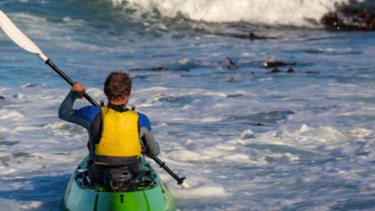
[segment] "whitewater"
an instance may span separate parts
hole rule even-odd
[[[375,49],[374,32],[338,32],[324,30],[319,19],[340,5],[351,5],[353,1],[315,0],[276,1],[270,0],[232,1],[228,0],[204,1],[158,0],[142,1],[99,0],[51,1],[23,0],[19,1],[0,1],[0,8],[53,62],[71,78],[85,85],[90,96],[98,102],[107,99],[102,91],[105,78],[112,71],[128,71],[133,81],[133,89],[129,104],[150,118],[153,132],[162,152],[158,157],[180,176],[186,176],[190,189],[180,188],[171,177],[150,160],[175,199],[177,210],[375,210],[375,98]],[[38,58],[18,47],[1,30],[0,37],[0,94],[5,100],[0,99],[0,210],[62,210],[62,201],[66,186],[74,170],[87,153],[87,131],[82,127],[60,120],[57,113],[61,103],[70,90],[70,86]],[[278,68],[282,72],[270,73],[273,68],[265,68],[265,62],[280,61],[289,64]],[[252,32],[269,39],[251,40],[242,37]],[[75,109],[91,105],[82,99],[75,102]],[[228,64],[227,55],[236,62],[236,68]],[[374,5],[374,1],[364,0],[356,3]],[[151,70],[159,67],[169,69],[162,71]],[[294,73],[286,72],[291,67]]]
[[[250,1],[242,0],[189,0],[191,1],[179,0],[170,1],[162,0],[111,0],[116,7],[125,4],[126,9],[131,8],[136,9],[138,14],[150,14],[154,13],[156,8],[158,14],[167,17],[174,17],[180,14],[193,20],[211,22],[250,22],[254,24],[279,25],[285,25],[302,26],[311,25],[306,20],[311,19],[318,23],[321,17],[329,12],[333,12],[337,6],[349,3],[349,0],[342,0],[340,1],[334,0],[270,0],[266,1],[262,0],[254,0]]]

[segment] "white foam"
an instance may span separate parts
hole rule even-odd
[[[200,154],[192,151],[186,150],[177,150],[179,151],[174,151],[170,153],[169,152],[169,157],[172,159],[179,161],[202,161],[212,159],[210,156]]]
[[[20,120],[24,118],[24,117],[21,113],[14,111],[10,111],[3,109],[5,110],[0,110],[0,120],[10,119],[15,120]]]
[[[23,99],[26,97],[21,93],[17,93],[19,94],[14,95],[14,98]]]
[[[174,181],[168,182],[167,184],[174,198],[179,199],[207,199],[219,197],[219,199],[223,197],[227,197],[231,195],[232,194],[227,193],[224,188],[220,185],[215,183],[208,178],[197,177],[191,176],[193,177],[189,177],[186,181],[190,186],[189,188],[180,188],[182,187],[176,185]]]
[[[72,20],[70,17],[64,17],[63,20],[64,22],[68,22]]]
[[[220,150],[216,148],[210,147],[206,147],[208,148],[205,148],[198,151],[201,152],[203,154],[216,158],[223,156],[230,155],[231,153],[226,151]]]
[[[367,129],[363,128],[355,128],[349,132],[351,132],[351,133],[355,134],[358,138],[362,138],[371,136],[373,134],[374,130]]]
[[[17,205],[20,203],[15,200],[5,199],[0,199],[1,209],[4,210],[17,211],[21,211],[20,207],[19,206],[21,205]],[[12,197],[12,195],[9,196]]]
[[[236,150],[234,149],[238,148],[238,146],[234,144],[230,143],[225,143],[223,144],[219,144],[215,145],[216,148],[224,150]]]
[[[100,99],[98,98],[100,98],[104,100],[106,100],[107,99],[105,95],[104,94],[103,90],[102,90],[98,88],[87,88],[86,92],[92,97]]]
[[[323,141],[323,142],[327,141],[334,142],[348,142],[353,139],[349,134],[342,131],[336,128],[327,126],[323,127],[323,126],[316,130],[308,132],[306,132],[313,136],[314,139],[318,141]]]
[[[300,129],[300,132],[305,132],[310,131],[310,128],[305,124],[303,124]]]
[[[54,129],[67,130],[71,129],[74,125],[70,123],[66,122],[54,122],[56,123],[46,125],[44,128],[45,129]]]
[[[33,131],[43,129],[39,127],[16,127],[15,130],[20,131]]]
[[[255,135],[253,131],[249,130],[245,130],[240,136],[239,138],[244,139],[254,137],[254,135]]]
[[[42,204],[42,203],[38,201],[34,201],[32,202],[27,205],[20,205],[19,208],[26,209],[39,208]]]
[[[244,154],[236,153],[238,154],[226,156],[222,159],[227,160],[239,162],[244,161],[249,161],[249,156],[245,154]]]
[[[238,22],[243,21],[255,24],[280,25],[313,26],[305,19],[312,19],[319,23],[322,16],[329,12],[335,10],[335,4],[348,3],[348,0],[311,0],[307,1],[293,0],[282,0],[278,1],[268,0],[255,0],[251,1],[245,0],[192,0],[188,1],[180,0],[128,0],[129,4],[127,6],[138,10],[138,14],[147,13],[152,13],[155,8],[164,16],[169,17],[175,17],[179,12],[191,19],[199,21],[216,22]],[[113,0],[114,5],[118,5],[119,0]]]
[[[172,195],[177,199],[201,199],[205,198],[222,197],[226,197],[230,195],[221,187],[197,187],[199,188],[184,189],[178,190],[172,189]]]

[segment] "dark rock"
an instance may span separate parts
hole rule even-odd
[[[170,70],[170,69],[163,67],[156,67],[154,68],[141,68],[131,69],[128,71],[152,71],[150,70],[155,71],[165,71]],[[187,69],[175,69],[176,71],[180,71],[189,72],[189,70]],[[136,76],[136,77],[141,78],[143,77]]]
[[[6,99],[2,96],[0,96],[0,100],[4,100]]]
[[[219,33],[218,35],[218,33],[214,35],[229,37],[241,39],[249,39],[249,36],[246,34],[223,34]]]
[[[284,62],[281,62],[278,61],[274,62],[267,62],[263,65],[267,68],[270,68],[280,66],[287,66],[288,64]]]
[[[320,49],[310,49],[312,48],[306,50],[307,53],[321,53],[324,51]]]
[[[152,68],[152,70],[157,71],[162,71],[169,70],[167,68],[163,67],[159,67],[155,68]]]
[[[257,126],[264,126],[264,124],[258,123]]]
[[[259,36],[252,32],[249,34],[249,38],[252,40],[257,39],[267,39],[267,38],[263,36]]]
[[[311,18],[304,18],[306,21],[313,25],[318,26],[319,26],[318,20],[317,22],[315,19]]]
[[[336,30],[348,31],[363,30],[375,30],[375,9],[365,8],[357,8],[341,7],[335,11],[327,14],[321,19],[321,23],[328,28]]]
[[[289,68],[287,72],[288,73],[293,73],[295,71],[291,68]]]
[[[234,78],[233,76],[230,80],[230,83],[233,83],[234,82]]]
[[[249,40],[247,39],[254,40],[264,40],[273,39],[277,39],[277,37],[273,37],[259,36],[256,34],[252,32],[248,33],[250,34],[237,34],[218,33],[214,33],[215,36],[221,36],[235,38],[240,39],[244,39]]]
[[[279,69],[275,68],[270,72],[272,73],[276,73],[281,72]]]

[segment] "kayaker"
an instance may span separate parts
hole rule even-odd
[[[160,151],[158,143],[155,140],[151,129],[151,125],[147,116],[132,109],[128,109],[126,105],[130,96],[132,85],[131,80],[128,74],[120,72],[111,72],[106,79],[104,86],[104,93],[107,97],[109,102],[107,106],[102,105],[101,107],[89,106],[76,110],[73,109],[73,104],[77,98],[82,98],[87,89],[81,84],[76,82],[62,104],[59,110],[59,118],[66,121],[80,125],[87,129],[89,136],[89,140],[87,146],[89,150],[89,177],[93,184],[108,184],[112,179],[111,188],[115,184],[115,188],[124,189],[128,188],[129,184],[129,177],[133,182],[129,185],[136,189],[137,187],[137,179],[141,174],[141,165],[138,159],[141,153],[141,146],[145,147],[142,152],[148,156],[153,157],[158,155]]]

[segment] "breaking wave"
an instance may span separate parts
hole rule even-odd
[[[320,25],[321,18],[326,14],[335,10],[337,6],[349,4],[349,0],[259,0],[170,0],[111,0],[115,7],[122,7],[128,12],[130,8],[138,17],[157,16],[172,18],[181,16],[195,21],[214,22],[245,22],[255,24],[278,26],[312,27]],[[359,3],[366,0],[358,0]]]

